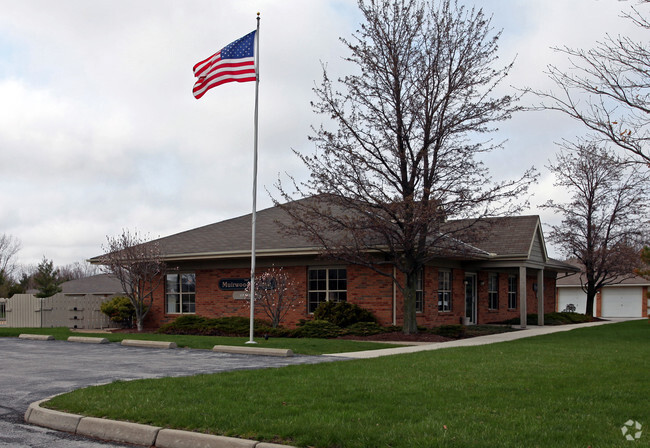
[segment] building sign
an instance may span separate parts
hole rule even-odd
[[[244,300],[249,301],[250,299],[250,293],[249,293],[245,291],[234,291],[232,292],[233,296],[233,299],[238,300]]]
[[[250,280],[249,278],[228,278],[224,279],[219,279],[219,289],[226,291],[244,291],[247,287]]]
[[[249,278],[228,278],[224,279],[219,279],[219,289],[226,291],[245,291],[247,287],[250,280]],[[271,279],[264,283],[260,283],[256,284],[256,290],[264,289],[265,290],[270,290],[275,289],[276,285],[275,279]]]

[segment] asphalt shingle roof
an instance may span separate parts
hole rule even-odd
[[[251,213],[242,216],[211,224],[165,237],[156,240],[165,257],[176,258],[221,255],[251,252]],[[519,256],[528,254],[538,226],[539,216],[517,216],[511,217],[489,218],[480,224],[480,231],[472,232],[475,236],[467,240],[469,244],[491,254],[502,256]],[[291,218],[281,207],[272,207],[256,212],[256,251],[261,252],[277,252],[318,250],[308,238],[294,235],[289,236],[282,232],[277,222],[289,223]],[[469,220],[456,220],[445,224],[448,228],[466,225]]]
[[[108,294],[121,293],[123,289],[119,280],[106,274],[101,274],[92,276],[68,281],[61,284],[62,292],[69,294],[101,294],[103,293]]]
[[[469,238],[468,242],[477,247],[487,252],[501,256],[505,256],[528,255],[539,224],[539,217],[535,215],[529,215],[527,216],[499,217],[485,219],[476,225],[476,229],[471,232],[475,235]],[[457,226],[466,225],[470,220],[460,220],[456,221],[450,221],[446,226]]]

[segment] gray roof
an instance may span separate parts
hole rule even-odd
[[[529,255],[533,241],[540,227],[540,218],[536,215],[500,217],[483,219],[475,225],[468,238],[471,244],[487,252],[495,255],[512,257]],[[471,220],[459,220],[451,221],[445,226],[454,227],[469,224]]]
[[[577,273],[563,277],[558,277],[557,282],[557,287],[581,287],[581,277],[583,282],[585,281],[584,274],[581,272],[583,267],[581,263],[574,259],[572,260],[568,260],[564,263],[574,266]],[[650,280],[639,276],[631,276],[626,278],[622,278],[609,286],[643,286],[650,285]]]
[[[162,253],[169,258],[221,255],[233,255],[251,253],[251,214],[238,217],[183,232],[156,240]],[[281,233],[278,222],[289,223],[289,216],[279,207],[273,207],[256,212],[256,252],[285,252],[305,250],[316,250],[308,239],[295,236],[290,237]]]
[[[106,274],[100,274],[92,276],[68,281],[61,284],[62,292],[66,294],[115,294],[122,293],[123,289],[120,283],[117,279]]]
[[[165,237],[156,240],[165,259],[178,261],[187,260],[225,258],[250,256],[251,246],[251,214],[242,216],[211,224]],[[534,241],[540,241],[543,257],[547,259],[539,217],[535,215],[525,216],[490,218],[481,221],[479,225],[470,226],[472,220],[457,220],[446,222],[441,230],[445,232],[466,227],[473,228],[462,241],[481,251],[486,259],[491,257],[524,259],[530,257]],[[256,212],[256,252],[260,255],[287,255],[316,254],[320,250],[306,237],[286,234],[282,232],[278,223],[290,223],[290,217],[280,206],[276,206]],[[556,263],[558,270],[564,270],[563,263],[555,260],[548,260],[551,264]],[[91,261],[98,262],[98,256]]]

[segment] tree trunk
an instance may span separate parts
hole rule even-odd
[[[404,297],[403,310],[403,334],[416,334],[418,331],[417,327],[416,310],[415,304],[416,302],[416,286],[417,274],[416,272],[407,274],[406,286],[403,292]]]
[[[594,303],[596,296],[596,292],[595,290],[593,291],[587,291],[587,306],[585,310],[585,315],[593,317],[594,315]]]

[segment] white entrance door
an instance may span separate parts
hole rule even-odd
[[[474,273],[467,273],[465,276],[465,303],[466,305],[465,316],[468,320],[468,323],[473,324],[477,324],[477,306],[476,291],[477,275]]]
[[[618,287],[606,287],[602,289],[602,317],[642,317],[643,294],[641,287],[628,287],[620,286]]]

